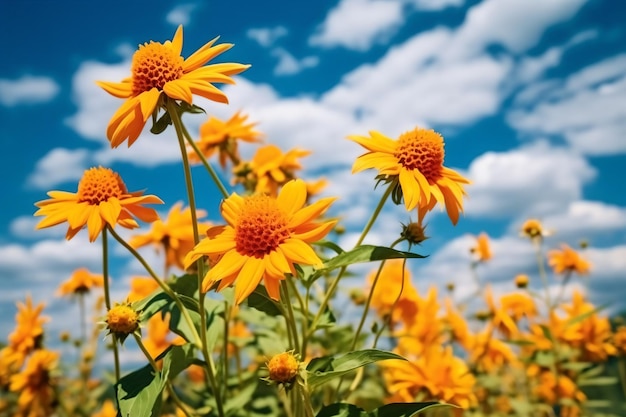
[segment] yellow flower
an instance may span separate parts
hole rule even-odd
[[[136,331],[139,327],[140,318],[139,313],[130,306],[130,304],[123,303],[121,304],[117,304],[110,309],[107,313],[106,321],[107,327],[110,333],[116,335],[122,342],[130,334]]]
[[[295,379],[299,370],[299,362],[292,352],[284,352],[277,355],[274,355],[266,365],[269,371],[268,379],[277,383],[288,384],[292,383]]]
[[[514,279],[515,284],[518,288],[522,289],[527,287],[529,282],[529,277],[525,274],[518,274]]]
[[[185,256],[193,247],[195,243],[194,240],[193,225],[190,207],[188,207],[181,211],[182,203],[179,202],[170,209],[167,219],[164,221],[158,219],[152,223],[150,231],[144,234],[133,236],[129,243],[132,247],[137,248],[150,244],[154,245],[159,249],[163,249],[165,253],[165,263],[166,269],[175,266],[183,270],[183,261]],[[209,222],[201,223],[198,226],[200,230],[205,230],[211,226]],[[203,218],[207,213],[201,210],[197,212],[197,219]]]
[[[519,322],[523,317],[530,318],[534,318],[538,312],[533,298],[529,295],[525,293],[516,293],[505,294],[501,297],[500,301],[502,308],[514,321]]]
[[[582,258],[578,253],[566,244],[561,244],[561,250],[551,250],[548,254],[548,264],[552,267],[555,274],[562,274],[575,272],[581,275],[587,275],[590,269],[590,263]]]
[[[445,338],[444,328],[445,322],[438,317],[440,310],[440,305],[438,301],[437,288],[431,287],[426,297],[422,298],[418,293],[414,300],[406,300],[413,304],[405,316],[404,328],[394,335],[399,338],[398,347],[402,355],[407,357],[416,355],[420,355],[425,351],[441,345]]]
[[[103,402],[102,406],[99,411],[93,414],[92,413],[92,417],[117,417],[117,411],[111,399],[107,399]]]
[[[273,196],[277,195],[279,187],[296,178],[295,171],[303,168],[297,159],[309,155],[310,151],[299,149],[292,149],[285,153],[278,147],[274,145],[267,145],[258,149],[250,162],[240,164],[235,170],[235,183],[242,183],[247,189],[252,190],[258,193],[263,193]]]
[[[490,247],[489,238],[486,233],[481,233],[476,239],[476,245],[470,249],[470,251],[478,262],[486,262],[492,258],[492,253]]]
[[[393,395],[387,400],[390,402],[414,402],[419,393],[426,394],[422,396],[423,400],[440,400],[463,408],[467,408],[476,403],[476,397],[474,393],[475,378],[463,360],[453,355],[451,347],[431,349],[413,360],[408,361],[390,360],[381,362],[387,391]]]
[[[466,319],[462,316],[458,310],[454,308],[452,300],[446,297],[445,303],[446,313],[442,319],[443,323],[450,332],[452,340],[457,342],[462,346],[468,350],[474,338],[473,337]]]
[[[51,199],[40,201],[35,204],[39,209],[34,216],[45,216],[35,228],[40,229],[54,226],[67,221],[69,225],[66,236],[68,240],[75,236],[83,227],[87,226],[90,242],[95,241],[103,229],[108,226],[112,228],[117,224],[128,229],[140,227],[133,216],[145,222],[152,222],[159,218],[154,209],[143,207],[143,204],[163,204],[159,198],[153,195],[143,195],[143,191],[129,192],[118,173],[103,167],[94,167],[85,171],[78,185],[77,193],[58,191],[47,192]]]
[[[67,295],[81,294],[88,293],[92,287],[102,287],[104,282],[102,274],[93,274],[86,268],[80,268],[75,270],[71,277],[60,285],[57,291],[57,294],[62,296]]]
[[[143,340],[143,344],[146,349],[154,359],[172,344],[179,345],[184,341],[179,337],[173,339],[169,337],[170,333],[169,322],[170,324],[170,316],[169,313],[163,317],[159,314],[155,314],[147,321],[146,330]]]
[[[523,224],[520,232],[521,236],[530,238],[531,240],[536,239],[541,239],[545,236],[547,236],[551,234],[544,229],[542,225],[539,220],[535,219],[527,219]]]
[[[417,207],[420,212],[429,211],[438,203],[446,208],[448,215],[454,225],[458,222],[459,213],[463,211],[463,199],[464,191],[463,184],[469,184],[469,180],[452,170],[443,166],[444,156],[444,142],[442,136],[432,130],[417,128],[403,134],[395,141],[376,131],[370,131],[370,137],[358,136],[351,136],[347,138],[367,148],[368,152],[357,158],[352,168],[353,173],[372,168],[378,169],[380,175],[399,183],[404,201],[407,210],[412,210]]]
[[[187,255],[185,262],[186,268],[205,255],[211,256],[222,255],[220,259],[204,276],[202,291],[208,291],[214,283],[219,282],[218,290],[235,283],[235,304],[241,303],[256,287],[263,278],[269,296],[279,300],[279,282],[284,279],[286,273],[297,275],[294,264],[319,265],[323,263],[311,247],[310,243],[320,240],[333,228],[336,220],[317,223],[314,220],[328,209],[336,198],[325,198],[305,207],[306,195],[306,186],[303,180],[296,180],[286,183],[276,198],[261,194],[243,197],[234,193],[221,204],[221,213],[228,225],[209,228],[206,237]]]
[[[411,275],[408,266],[403,266],[403,260],[396,259],[385,262],[372,295],[371,302],[371,307],[377,311],[379,316],[389,318],[391,329],[399,322],[406,322],[413,319],[417,313],[417,302],[418,295],[416,290],[411,281]],[[368,276],[368,281],[371,286],[378,272],[378,268]]]
[[[130,282],[131,289],[127,297],[127,301],[132,303],[133,302],[138,301],[146,297],[159,288],[159,286],[155,279],[151,277],[133,277]]]
[[[44,331],[43,325],[49,318],[40,316],[45,304],[41,303],[34,307],[33,306],[31,297],[27,295],[25,303],[17,302],[18,312],[15,317],[16,325],[14,332],[9,335],[8,340],[8,348],[11,350],[5,353],[10,354],[8,360],[19,363],[20,367],[27,355],[35,349],[40,347]]]
[[[612,338],[613,345],[614,345],[618,354],[622,356],[626,356],[626,326],[620,325],[616,330]]]
[[[55,369],[58,363],[59,353],[44,350],[36,350],[29,358],[24,369],[19,373],[11,377],[10,390],[13,392],[19,393],[18,406],[23,415],[34,416],[49,416],[53,414],[54,392],[54,388],[50,376],[51,371]]]
[[[127,99],[111,118],[107,130],[107,135],[112,147],[116,147],[128,139],[128,146],[131,146],[140,134],[148,118],[156,112],[162,104],[160,100],[163,94],[167,98],[192,104],[193,95],[195,94],[217,102],[228,103],[228,98],[213,83],[235,84],[231,77],[247,69],[249,65],[230,63],[215,64],[204,66],[207,62],[231,48],[233,44],[224,44],[214,45],[218,38],[214,38],[186,59],[181,56],[183,41],[183,28],[179,26],[172,40],[161,43],[152,41],[139,46],[132,59],[131,76],[118,83],[100,81],[96,83],[114,97]]]
[[[562,374],[558,376],[558,383],[555,374],[548,370],[545,370],[539,374],[538,383],[534,390],[535,394],[541,399],[551,404],[555,404],[560,399],[570,399],[578,402],[582,402],[586,400],[586,396],[578,387],[574,381],[567,376]]]
[[[238,139],[251,143],[260,141],[263,135],[254,129],[255,123],[246,123],[248,116],[237,113],[225,122],[213,116],[206,122],[200,126],[200,137],[196,144],[198,148],[206,159],[210,158],[216,150],[219,152],[219,162],[223,169],[226,167],[226,162],[230,158],[234,165],[239,164],[240,160],[238,149]],[[200,159],[192,148],[188,148],[188,154],[190,162],[195,163],[199,163]]]
[[[495,302],[492,290],[489,284],[485,289],[485,298],[490,314],[491,323],[508,338],[519,334],[519,330],[515,321],[508,310],[502,306],[498,307]]]
[[[479,366],[484,371],[490,373],[502,369],[505,365],[517,363],[517,357],[509,345],[493,336],[493,334],[488,329],[472,337],[471,337],[468,350],[470,355],[470,361]]]

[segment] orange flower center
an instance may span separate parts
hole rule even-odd
[[[444,159],[444,143],[441,135],[432,130],[429,130],[416,128],[415,130],[404,133],[399,137],[396,149],[394,155],[402,166],[409,170],[419,170],[428,181],[435,181],[440,178]]]
[[[115,306],[108,311],[106,320],[109,330],[113,333],[126,335],[135,331],[139,325],[139,316],[137,312],[129,306],[124,304],[120,304]]]
[[[277,205],[276,200],[266,195],[259,194],[245,198],[243,204],[242,210],[235,229],[235,233],[236,249],[240,254],[253,257],[261,258],[273,251],[291,235],[287,227],[287,218],[284,212]]]
[[[92,205],[97,205],[102,202],[108,201],[111,198],[119,198],[128,193],[127,189],[123,181],[117,173],[108,168],[100,167],[94,167],[85,171],[82,178],[79,183],[77,196],[80,202],[87,202]]]
[[[291,383],[297,375],[298,371],[298,361],[291,352],[284,352],[273,357],[267,364],[269,372],[269,379],[278,383]]]
[[[151,42],[139,46],[139,49],[134,53],[131,70],[132,74],[132,86],[133,94],[137,95],[155,88],[162,90],[164,85],[168,82],[178,79],[183,75],[183,65],[184,59],[173,51],[170,43],[162,44],[158,42]]]

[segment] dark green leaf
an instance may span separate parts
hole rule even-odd
[[[341,253],[324,263],[322,270],[323,269],[331,270],[337,268],[346,266],[357,263],[403,258],[425,258],[425,256],[409,252],[400,251],[386,247],[367,245],[362,245],[350,251]]]
[[[314,365],[308,373],[307,381],[310,386],[314,386],[322,384],[334,378],[342,376],[360,367],[376,362],[389,359],[395,359],[406,360],[401,356],[394,353],[375,349],[366,349],[368,350],[355,351],[349,352],[343,355],[325,362],[323,367],[319,362]]]
[[[260,311],[264,312],[271,316],[277,316],[282,314],[275,301],[270,298],[264,286],[258,285],[254,292],[249,295],[247,300],[248,306]]]
[[[387,404],[369,413],[369,416],[374,417],[411,417],[421,412],[434,407],[452,407],[451,405],[438,403],[439,402],[415,402],[413,403],[395,403]]]
[[[314,243],[315,245],[324,247],[332,250],[338,254],[346,252],[343,249],[335,243],[331,241],[327,241],[323,240],[324,241],[318,241]]]
[[[165,112],[156,122],[154,122],[150,130],[152,134],[159,134],[163,132],[172,122],[169,113]]]
[[[364,410],[352,404],[344,403],[335,403],[324,407],[319,411],[316,417],[367,417],[368,415]]]
[[[179,105],[179,107],[181,111],[181,113],[184,112],[195,114],[205,113],[206,115],[206,111],[202,108],[194,104],[190,104],[186,102],[182,101],[181,101]]]

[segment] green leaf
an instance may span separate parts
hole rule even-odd
[[[415,402],[413,403],[393,403],[387,404],[369,413],[369,416],[374,417],[411,417],[421,412],[434,407],[455,407],[448,404],[443,404],[436,402]]]
[[[206,111],[202,108],[194,104],[190,104],[184,101],[180,101],[179,107],[182,112],[185,112],[195,114],[205,113],[206,115]]]
[[[613,385],[618,383],[618,379],[616,377],[606,376],[601,377],[597,377],[586,379],[578,379],[578,386],[596,386]]]
[[[192,345],[188,344],[181,346],[171,346],[156,358],[163,359],[163,367],[161,372],[155,372],[151,365],[147,365],[121,378],[116,385],[116,389],[119,407],[122,417],[148,417],[160,415],[162,400],[161,394],[168,380],[173,378],[189,366],[195,360]]]
[[[412,403],[393,403],[385,405],[368,413],[361,408],[349,403],[336,403],[328,405],[322,408],[316,417],[411,417],[416,415],[423,411],[428,410],[434,407],[455,407],[450,405],[436,402],[416,402]]]
[[[352,371],[365,365],[384,360],[393,359],[407,360],[401,356],[394,353],[375,349],[366,349],[368,350],[355,351],[349,352],[337,358],[331,357],[324,357],[311,361],[307,368],[308,374],[307,381],[310,386],[314,386],[322,384],[330,380],[344,375]]]
[[[574,317],[570,319],[566,322],[566,327],[580,322],[583,321],[589,317],[606,308],[608,306],[604,305],[603,305],[598,307],[579,315]]]
[[[346,252],[342,248],[335,243],[331,241],[327,241],[323,240],[324,241],[319,241],[312,243],[315,245],[327,248],[332,250],[338,254]]]
[[[271,316],[277,316],[282,314],[276,302],[270,298],[264,286],[259,285],[248,297],[247,300],[248,306],[265,313]]]
[[[190,297],[194,297],[198,289],[198,280],[197,275],[187,274],[176,278],[168,282],[168,284],[175,293],[184,295]]]
[[[399,251],[392,248],[369,245],[362,245],[350,251],[341,253],[324,263],[323,268],[320,269],[333,269],[346,266],[357,263],[403,258],[425,258],[426,256],[421,255],[410,252]]]
[[[150,130],[151,133],[155,134],[159,134],[161,133],[172,123],[171,118],[168,112],[166,112],[155,122],[153,122],[153,124]]]

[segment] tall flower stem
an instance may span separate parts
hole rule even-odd
[[[293,340],[294,344],[293,348],[296,354],[299,353],[300,348],[298,338],[298,333],[296,325],[295,317],[291,302],[291,298],[289,293],[289,289],[286,280],[282,280],[280,283],[281,298],[281,302],[286,305],[286,309],[287,317],[286,315],[287,326],[291,326],[291,331],[293,335]]]
[[[102,243],[103,265],[103,282],[105,305],[108,312],[111,308],[111,304],[109,284],[108,252],[108,240],[107,227],[102,232]],[[116,336],[112,333],[113,348],[115,379],[117,383],[120,379],[120,362]]]
[[[193,225],[194,243],[199,243],[198,223],[196,210],[195,197],[191,175],[191,171],[185,144],[184,134],[185,130],[178,108],[173,100],[168,99],[166,102],[167,110],[174,125],[179,144],[182,159],[189,206]],[[212,355],[208,352],[206,340],[207,323],[206,310],[204,304],[205,295],[202,289],[202,282],[204,274],[204,267],[203,260],[199,259],[197,263],[198,267],[198,283],[199,303],[201,350],[204,358],[207,364],[207,377],[214,393],[219,417],[224,417],[224,413],[221,395],[217,385],[215,376],[216,368]]]
[[[542,241],[540,237],[538,238],[536,237],[532,239],[532,243],[535,248],[535,252],[539,270],[539,275],[543,285],[545,293],[545,301],[547,306],[550,311],[552,311],[553,307],[550,295],[549,288],[549,284],[543,256],[542,245]]]
[[[340,270],[328,289],[317,313],[312,321],[307,337],[311,335],[316,329],[317,323],[326,308],[336,289],[340,280],[348,267],[344,266]],[[371,229],[383,208],[386,201],[393,191],[393,187],[389,186],[386,190],[361,234],[354,247],[360,246]]]

